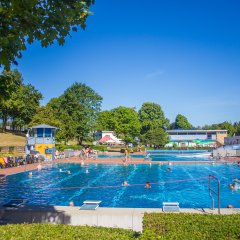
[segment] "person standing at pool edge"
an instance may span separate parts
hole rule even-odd
[[[125,162],[127,162],[128,158],[128,151],[129,150],[125,149]]]

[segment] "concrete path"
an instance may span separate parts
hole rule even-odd
[[[127,229],[139,232],[142,232],[143,227],[142,224],[144,213],[149,213],[154,212],[163,213],[162,209],[136,208],[99,208],[95,210],[80,210],[79,207],[50,206],[47,207],[37,206],[25,206],[17,209],[1,208],[0,211],[0,222],[5,223],[51,223],[56,224],[79,225],[97,226],[119,228]],[[217,209],[213,210],[209,209],[182,209],[179,211],[186,213],[211,214],[217,214]],[[240,214],[240,209],[221,209],[221,214]]]

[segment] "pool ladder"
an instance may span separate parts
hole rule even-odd
[[[216,209],[214,207],[214,199],[213,194],[217,196],[218,200],[218,214],[222,214],[220,212],[220,182],[219,178],[216,177],[212,175],[209,175],[209,183],[208,181],[209,185],[208,183],[209,189],[209,196],[211,197],[212,203],[212,210]],[[217,186],[217,191],[215,191],[212,187],[212,182],[213,180],[217,181],[218,187]]]

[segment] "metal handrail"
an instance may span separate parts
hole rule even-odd
[[[218,214],[222,214],[220,212],[220,182],[219,178],[216,177],[212,175],[209,175],[209,196],[211,197],[212,201],[212,208],[214,211],[214,199],[212,195],[213,194],[215,194],[217,196],[218,200]],[[217,180],[218,185],[218,189],[217,192],[211,188],[211,180],[213,179]]]

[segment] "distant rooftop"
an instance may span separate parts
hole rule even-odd
[[[227,130],[200,130],[188,129],[190,130],[182,129],[176,129],[172,130],[166,130],[166,132],[171,133],[179,132],[186,133],[188,132],[189,133],[193,132],[196,133],[213,132],[226,132],[227,134]]]
[[[29,128],[31,129],[44,128],[57,129],[57,127],[52,126],[45,124],[42,124],[35,126]]]

